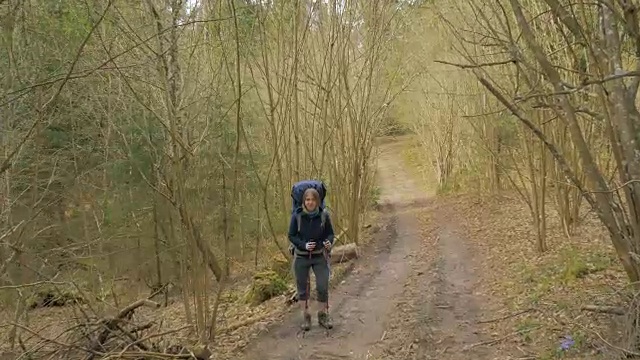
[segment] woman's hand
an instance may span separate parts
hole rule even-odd
[[[316,243],[314,242],[307,242],[305,245],[306,250],[309,251],[313,251],[315,249],[316,245]]]
[[[324,244],[325,249],[330,250],[332,245],[330,241],[326,240],[323,244]]]

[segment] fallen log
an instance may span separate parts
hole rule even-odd
[[[343,263],[359,257],[359,251],[355,243],[348,244],[337,246],[331,250],[330,264]]]
[[[216,335],[224,334],[227,333],[232,332],[242,327],[254,324],[254,323],[262,321],[274,315],[271,313],[264,313],[244,320],[233,323],[226,327],[216,330]]]
[[[585,305],[581,307],[582,310],[591,312],[602,313],[617,315],[624,315],[627,313],[623,308],[614,306],[605,306],[589,305]]]

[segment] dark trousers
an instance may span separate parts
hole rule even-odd
[[[317,254],[310,257],[307,255],[295,255],[293,265],[293,269],[296,281],[297,291],[299,300],[307,300],[309,296],[307,289],[310,274],[309,272],[312,268],[315,275],[316,281],[317,300],[320,302],[328,302],[329,272],[329,265],[326,258],[323,254]]]

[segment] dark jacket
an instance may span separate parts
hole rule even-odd
[[[297,208],[291,217],[288,234],[289,241],[293,244],[297,251],[297,253],[308,253],[305,247],[306,243],[314,241],[316,242],[316,247],[314,253],[320,253],[323,248],[323,242],[327,240],[333,245],[335,235],[330,218],[327,212],[324,227],[322,226],[321,209],[319,213],[315,215],[311,215],[303,212],[301,208]],[[298,214],[301,214],[300,219],[300,230],[298,233],[298,224],[297,222]]]

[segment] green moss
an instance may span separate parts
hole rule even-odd
[[[292,278],[291,263],[281,255],[277,256],[271,261],[270,270],[276,273],[280,277],[285,280],[288,280]]]
[[[265,270],[254,275],[252,283],[246,295],[246,301],[254,305],[257,305],[274,297],[281,295],[287,291],[288,287],[287,281],[281,276],[273,270]]]

